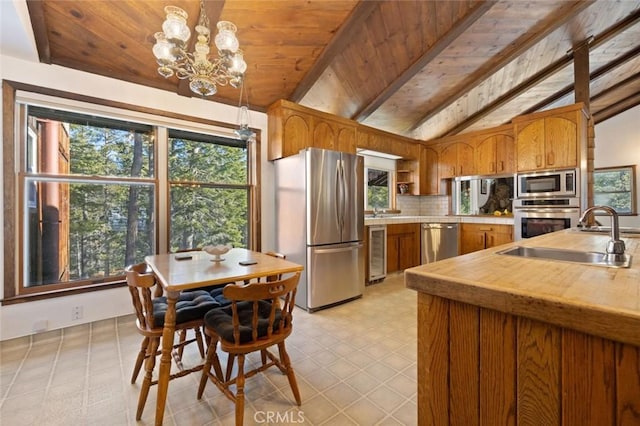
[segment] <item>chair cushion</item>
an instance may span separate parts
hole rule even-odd
[[[225,297],[224,298],[223,291],[224,287],[220,287],[222,288],[216,288],[208,292],[221,306],[227,306],[231,304],[231,301]]]
[[[221,338],[227,341],[236,343],[233,335],[232,306],[225,306],[212,309],[205,315],[204,320],[206,327],[212,329]],[[240,343],[246,343],[252,341],[252,328],[253,302],[245,301],[237,302],[237,307],[240,326]],[[263,337],[267,335],[269,323],[269,316],[271,308],[271,302],[262,300],[258,302],[258,337]],[[274,327],[278,327],[281,319],[281,311],[277,308],[274,323]]]
[[[221,306],[208,292],[201,290],[197,290],[188,292],[181,293],[176,304],[176,324],[202,319],[207,312],[212,309]],[[165,314],[167,309],[167,298],[164,296],[153,298],[154,327],[164,327]]]

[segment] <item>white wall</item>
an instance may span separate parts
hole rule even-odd
[[[182,114],[235,124],[237,117],[237,107],[205,101],[197,98],[188,98],[172,93],[60,67],[27,61],[4,55],[0,56],[0,78],[103,99],[167,111],[177,112]],[[51,330],[131,313],[132,307],[127,288],[115,289],[5,306],[0,306],[0,341],[30,334],[36,331]],[[262,194],[261,216],[262,228],[262,246],[264,250],[274,248],[274,218],[273,165],[267,161],[267,114],[252,111],[250,118],[251,126],[262,130],[261,170]],[[83,320],[71,321],[71,311],[74,306],[83,306]],[[0,243],[0,256],[13,256],[13,253],[5,253],[3,243]],[[0,287],[0,299],[4,296],[4,283]],[[3,277],[3,264],[0,264],[0,277]],[[2,175],[3,162],[0,162],[0,175]]]
[[[639,105],[595,126],[595,140],[594,164],[595,168],[606,167],[636,165],[636,191],[640,191],[640,105]],[[640,227],[640,216],[620,216],[620,226]],[[605,217],[598,216],[598,221],[608,223]],[[640,211],[640,195],[637,199],[637,210]]]

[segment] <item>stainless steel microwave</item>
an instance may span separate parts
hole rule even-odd
[[[539,172],[523,173],[516,174],[517,198],[556,197],[575,197],[577,193],[578,173],[578,169],[569,169],[565,170],[552,170]]]

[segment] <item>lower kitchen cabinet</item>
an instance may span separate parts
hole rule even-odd
[[[387,224],[387,273],[406,269],[420,264],[420,223],[412,223],[408,224]]]
[[[463,223],[461,227],[461,255],[511,242],[513,241],[513,225]]]

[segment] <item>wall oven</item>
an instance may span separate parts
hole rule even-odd
[[[532,199],[517,199],[513,201],[514,225],[514,240],[518,241],[525,238],[529,238],[544,234],[574,227],[578,225],[580,214],[579,198],[572,198]]]
[[[578,196],[577,188],[578,182],[578,169],[569,169],[567,170],[551,170],[538,172],[524,173],[518,173],[516,176],[517,193],[516,198],[521,199],[558,197],[569,198]]]

